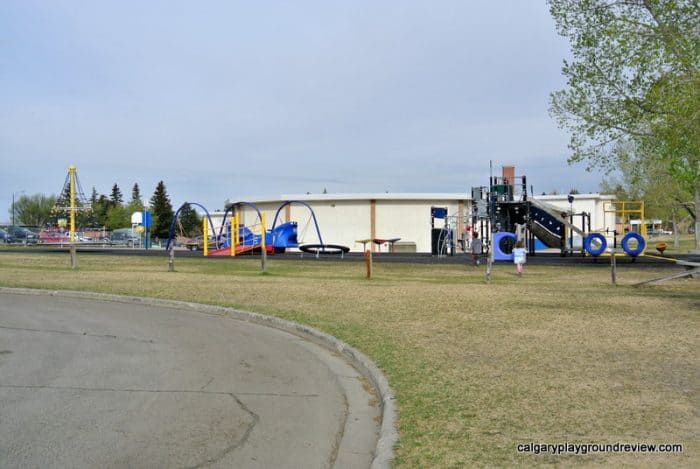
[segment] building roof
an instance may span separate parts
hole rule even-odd
[[[328,193],[326,194],[283,194],[277,197],[256,197],[236,200],[244,201],[252,203],[269,203],[282,201],[295,200],[308,202],[311,201],[347,201],[370,200],[405,200],[444,201],[448,200],[459,201],[471,200],[471,196],[466,193]],[[226,205],[234,202],[232,199],[227,199]]]
[[[240,199],[227,199],[225,203],[227,206],[232,203],[242,201],[253,203],[272,203],[292,200],[309,202],[338,201],[381,200],[386,200],[435,201],[471,201],[471,194],[466,193],[386,193],[345,193],[291,194],[282,194],[277,197],[255,197]],[[574,197],[579,200],[593,199],[606,200],[614,200],[616,196],[596,193],[587,193],[585,194],[574,194]],[[568,194],[560,194],[556,195],[543,195],[531,196],[535,199],[545,201],[552,201],[567,200]]]

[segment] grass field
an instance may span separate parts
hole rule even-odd
[[[269,258],[267,275],[261,275],[258,259],[219,260],[177,259],[176,272],[167,272],[167,258],[79,255],[79,270],[70,270],[68,254],[28,254],[0,251],[0,286],[77,290],[157,297],[228,306],[269,314],[307,324],[336,336],[370,356],[386,374],[397,398],[399,442],[396,448],[396,468],[537,465],[575,465],[700,467],[698,432],[700,425],[700,326],[700,280],[677,280],[653,287],[635,288],[631,284],[672,272],[620,263],[617,286],[611,285],[609,270],[602,266],[527,266],[524,277],[515,276],[513,265],[497,265],[490,283],[485,282],[483,269],[464,265],[375,263],[375,279],[365,280],[362,262],[279,261]],[[538,455],[517,453],[517,445],[531,443],[681,443],[685,450],[679,454],[638,454]]]
[[[660,242],[666,243],[667,247],[665,252],[668,254],[683,254],[695,249],[695,240],[694,235],[687,234],[679,235],[678,246],[675,246],[675,239],[673,235],[663,235],[647,238],[648,252],[652,254],[656,253],[654,246]]]

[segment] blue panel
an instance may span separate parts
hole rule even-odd
[[[447,217],[447,208],[439,207],[431,207],[431,216],[435,218],[443,219]]]

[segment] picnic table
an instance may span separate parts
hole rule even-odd
[[[402,238],[391,238],[387,239],[379,238],[368,238],[366,239],[356,240],[356,243],[360,243],[363,244],[363,253],[366,249],[366,245],[371,242],[378,245],[379,249],[379,252],[381,252],[381,246],[386,244],[390,244],[390,252],[394,252],[394,244]]]

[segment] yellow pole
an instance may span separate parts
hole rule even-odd
[[[203,250],[203,256],[208,256],[208,233],[209,229],[208,224],[208,220],[207,216],[203,216],[202,221],[202,228]]]
[[[231,244],[231,256],[236,256],[236,247],[238,243],[238,224],[239,220],[238,216],[238,212],[234,212],[232,217]]]
[[[70,198],[70,239],[71,243],[75,242],[75,214],[76,210],[75,203],[75,182],[76,166],[70,164],[69,169],[69,176]]]
[[[230,223],[230,232],[229,236],[230,250],[230,256],[235,256],[235,241],[234,237],[235,223],[235,213],[232,213]]]
[[[263,213],[261,213],[261,245],[262,251],[265,251],[266,247],[266,219],[266,215],[263,211]]]
[[[239,212],[236,212],[235,237],[234,235],[234,237],[236,246],[240,245],[240,233],[239,229],[241,221],[241,216]]]

